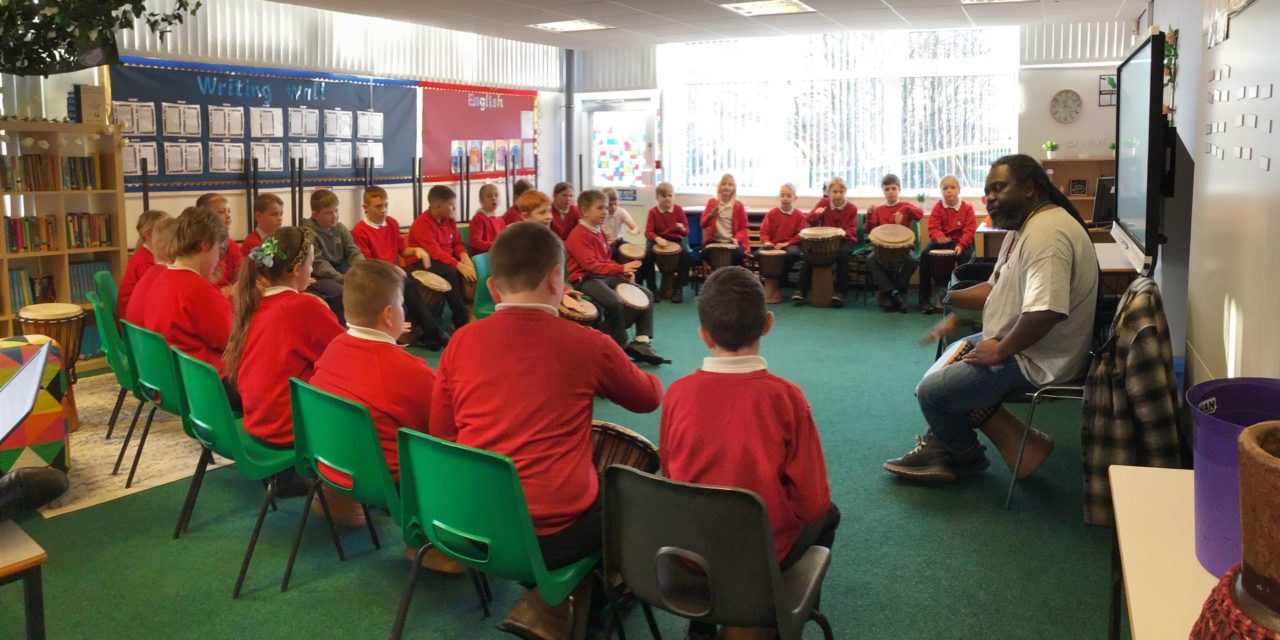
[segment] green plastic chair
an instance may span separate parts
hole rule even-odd
[[[175,348],[171,351],[176,357],[189,422],[193,432],[210,434],[212,442],[227,447],[240,474],[248,479],[266,482],[266,491],[232,594],[233,599],[239,596],[268,508],[272,505],[276,487],[275,475],[294,467],[294,451],[290,449],[276,449],[261,443],[245,433],[240,419],[233,415],[223,384],[216,369],[212,366]]]
[[[460,563],[482,573],[534,585],[543,599],[551,606],[570,600],[570,627],[574,620],[572,590],[600,563],[598,553],[559,569],[550,570],[546,568],[514,463],[507,456],[464,446],[403,428],[398,435],[401,481],[402,521],[405,543],[420,548],[401,599],[391,638],[400,638],[423,555],[432,546]],[[571,627],[565,637],[575,637]]]
[[[132,391],[139,400],[133,419],[135,425],[146,398],[138,390],[137,377],[134,371],[127,345],[118,332],[117,318],[96,292],[88,292],[86,296],[93,308],[95,323],[101,338],[101,347],[120,389],[109,420],[106,440],[111,437],[127,395]]]
[[[476,289],[472,309],[477,319],[481,319],[489,316],[496,312],[496,304],[486,284],[491,274],[490,267],[489,252],[473,256],[472,261],[477,273]]]
[[[471,252],[471,247],[469,239],[470,237],[470,229],[469,224],[463,225],[459,225],[458,228],[462,244],[469,255]]]
[[[181,399],[181,388],[167,342],[163,336],[125,321],[122,325],[132,365],[137,376],[137,394],[149,404],[151,408],[142,431],[125,486],[130,488],[156,412],[159,408],[178,417],[185,416]],[[126,433],[112,475],[118,473],[136,425],[136,418]],[[184,431],[191,435],[185,420],[183,420]]]
[[[104,270],[96,272],[93,276],[97,293],[104,306],[110,310],[111,314],[114,318],[118,318],[122,315],[121,311],[118,307],[118,289],[112,273]]]
[[[319,495],[323,511],[329,512],[323,492],[319,490],[322,483],[361,504],[372,542],[378,550],[381,546],[368,507],[372,505],[389,511],[394,522],[399,523],[400,499],[397,487],[392,479],[371,417],[366,407],[312,386],[296,378],[290,378],[290,388],[294,441],[295,468],[304,477],[313,478],[295,535],[286,570],[281,583],[281,591],[286,592],[313,499]],[[330,520],[330,533],[335,543],[340,561],[346,559],[335,529]]]

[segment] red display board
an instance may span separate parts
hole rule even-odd
[[[466,165],[473,179],[501,178],[507,165],[514,166],[518,175],[534,175],[537,91],[422,82],[422,132],[424,167],[424,181],[445,181],[456,177]]]

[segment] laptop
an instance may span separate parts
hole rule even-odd
[[[8,438],[29,415],[33,409],[39,392],[51,343],[44,343],[35,355],[22,364],[18,371],[0,387],[0,443]]]

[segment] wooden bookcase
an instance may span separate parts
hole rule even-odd
[[[1053,183],[1066,194],[1086,221],[1092,221],[1096,194],[1097,179],[1101,177],[1114,176],[1115,158],[1096,158],[1094,159],[1056,159],[1042,160],[1041,164],[1049,174]],[[1070,188],[1071,180],[1085,180],[1085,195],[1071,195]]]
[[[85,300],[72,300],[72,265],[80,262],[105,261],[117,281],[121,278],[127,257],[123,180],[119,151],[120,136],[103,124],[0,121],[0,161],[8,163],[12,156],[42,155],[51,159],[52,184],[42,186],[41,190],[9,190],[0,182],[0,210],[6,222],[0,226],[0,324],[0,337],[20,333],[12,301],[16,291],[11,291],[9,273],[11,269],[25,269],[29,276],[51,276],[57,301],[79,304],[92,315],[91,305]],[[13,250],[10,244],[10,218],[53,216],[53,229],[48,238],[48,247],[35,250]],[[105,214],[104,227],[109,227],[110,242],[103,241],[97,246],[71,246],[68,234],[68,212]],[[95,188],[78,188],[63,179],[64,158],[96,157]],[[102,358],[83,360],[77,365],[83,370],[103,365]],[[95,324],[91,315],[86,319],[86,331]]]

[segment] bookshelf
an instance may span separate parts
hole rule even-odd
[[[92,313],[82,293],[92,289],[92,272],[108,268],[118,281],[127,261],[122,168],[119,159],[120,137],[105,124],[0,121],[0,209],[5,221],[0,227],[0,330],[0,337],[20,333],[15,311],[22,306],[24,293],[19,287],[35,279],[40,287],[52,285],[53,301],[78,304]],[[78,367],[82,370],[102,365],[102,358],[83,358],[93,347],[89,334],[97,332],[92,318],[86,318],[86,339]],[[12,272],[25,271],[25,279]]]
[[[1062,159],[1042,160],[1041,164],[1049,174],[1051,179],[1068,197],[1086,221],[1092,221],[1096,194],[1097,178],[1114,175],[1115,158],[1095,158],[1093,159]],[[1085,194],[1071,195],[1071,180],[1085,180]]]

